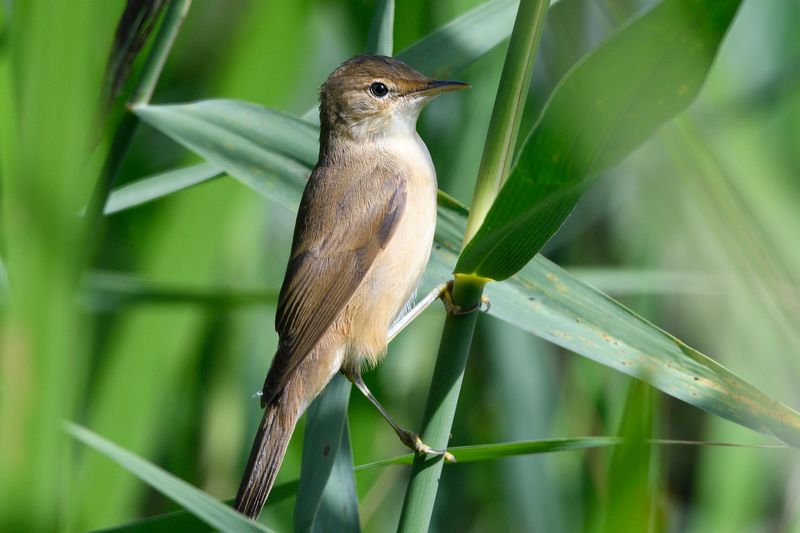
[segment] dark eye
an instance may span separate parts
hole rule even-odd
[[[373,82],[369,87],[370,92],[376,97],[381,98],[387,95],[389,91],[386,85],[380,82]]]

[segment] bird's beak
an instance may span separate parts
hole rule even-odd
[[[455,81],[430,80],[411,90],[408,94],[412,94],[416,96],[434,96],[445,92],[449,92],[464,89],[471,87],[469,84],[461,82]]]

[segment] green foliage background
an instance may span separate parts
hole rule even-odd
[[[234,495],[259,414],[257,392],[274,349],[274,290],[280,286],[290,245],[293,213],[212,167],[202,169],[209,182],[104,218],[77,301],[71,297],[76,277],[70,267],[82,251],[77,214],[87,200],[124,110],[117,106],[99,140],[94,128],[103,68],[124,2],[6,2],[0,5],[0,171],[3,185],[3,256],[8,274],[3,323],[0,404],[0,529],[81,531],[109,527],[180,508],[102,455],[70,443],[59,422],[72,419],[222,501]],[[602,173],[542,253],[579,279],[615,297],[638,314],[717,360],[769,396],[798,407],[800,291],[799,151],[800,95],[796,71],[800,59],[799,6],[786,0],[746,0],[742,5],[696,101],[627,158]],[[775,440],[712,415],[492,317],[480,316],[452,432],[452,446],[591,435],[631,437],[627,445],[445,465],[431,531],[799,531],[796,449],[642,444],[648,438],[774,445]],[[362,0],[245,1],[195,0],[169,57],[152,100],[155,105],[213,98],[238,99],[304,116],[331,68],[365,47],[376,3]],[[469,206],[507,45],[506,41],[452,77],[470,82],[474,89],[432,102],[418,126],[436,164],[441,189]],[[528,132],[562,70],[653,1],[578,1],[559,27],[546,27],[520,131]],[[392,343],[386,362],[365,377],[374,392],[404,426],[419,427],[445,313],[434,305]],[[360,525],[365,532],[396,530],[408,475],[406,465],[361,471],[357,478]],[[140,124],[120,169],[117,185],[202,161],[147,124]],[[481,2],[468,0],[398,1],[394,21],[394,49],[400,51]],[[349,425],[354,464],[369,463],[406,452],[393,433],[361,395],[351,395]],[[275,531],[292,530],[294,497],[267,506],[262,521]],[[298,478],[304,429],[300,423],[278,481]]]

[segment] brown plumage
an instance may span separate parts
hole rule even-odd
[[[455,82],[436,82],[396,60],[380,56],[357,56],[336,69],[321,88],[321,126],[319,159],[304,192],[297,217],[292,250],[278,304],[275,324],[281,340],[265,381],[261,401],[265,410],[237,496],[235,508],[250,517],[257,517],[269,493],[298,418],[341,368],[357,375],[363,364],[375,365],[386,349],[388,327],[414,293],[428,259],[436,223],[436,176],[430,157],[414,126],[421,108],[438,93],[465,86]]]

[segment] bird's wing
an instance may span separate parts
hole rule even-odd
[[[261,405],[267,405],[275,398],[341,312],[361,283],[377,255],[391,239],[404,210],[406,199],[405,182],[396,170],[379,167],[360,173],[328,167],[318,167],[312,174],[302,200],[296,223],[292,253],[280,294],[276,317],[276,328],[280,336],[280,343],[264,385]]]

